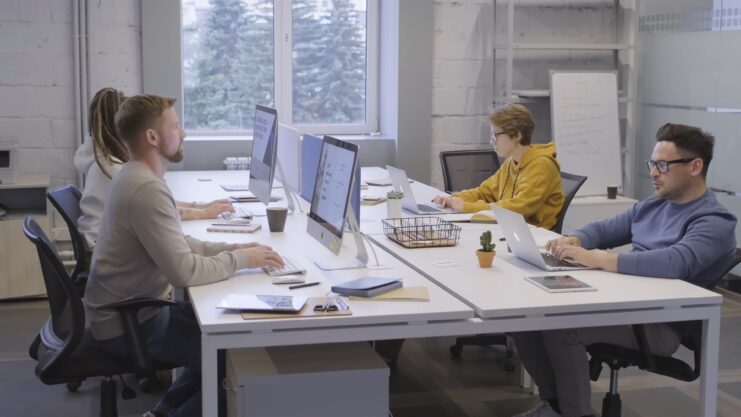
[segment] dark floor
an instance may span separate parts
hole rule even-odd
[[[506,372],[499,365],[502,351],[489,347],[467,347],[460,359],[452,360],[448,350],[453,338],[407,340],[397,365],[391,371],[391,406],[394,417],[490,417],[509,416],[532,406],[537,399],[519,387],[520,371]],[[68,393],[64,386],[45,386],[34,375],[35,362],[27,357],[27,348],[35,333],[48,316],[46,301],[0,303],[0,413],[0,417],[44,416],[77,417],[98,415],[98,380],[87,380],[77,393]],[[631,370],[622,373],[620,384],[624,417],[697,416],[698,383],[680,383],[671,379]],[[741,296],[724,294],[719,380],[718,416],[736,417],[741,415],[741,333]],[[156,402],[159,394],[148,395],[139,393],[139,397],[130,401],[119,400],[120,417],[139,416]],[[593,407],[599,411],[602,396],[607,388],[607,380],[603,378],[594,384]]]

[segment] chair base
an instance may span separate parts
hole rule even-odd
[[[497,361],[498,366],[508,372],[514,371],[516,367],[513,357],[513,352],[509,338],[506,334],[484,334],[480,335],[461,337],[456,338],[455,344],[450,346],[449,350],[452,357],[455,358],[460,358],[464,346],[469,345],[481,346],[500,345],[505,346],[505,357]]]
[[[620,395],[617,393],[613,394],[609,392],[605,395],[603,400],[602,407],[602,417],[621,417],[621,402]]]
[[[107,376],[102,379],[100,386],[101,391],[100,402],[100,417],[118,417],[117,408],[117,403],[116,382],[111,376]]]

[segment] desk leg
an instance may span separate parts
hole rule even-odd
[[[719,353],[720,323],[720,307],[719,305],[710,318],[703,320],[702,347],[703,349],[701,361],[701,366],[702,372],[700,378],[700,415],[707,417],[716,417],[717,399],[718,367]]]
[[[218,350],[214,343],[213,339],[202,333],[202,400],[202,416],[218,416],[218,363],[217,356]]]

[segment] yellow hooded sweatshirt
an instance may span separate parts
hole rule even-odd
[[[490,203],[494,203],[503,208],[522,214],[527,222],[533,225],[547,229],[551,229],[556,225],[557,217],[561,210],[564,200],[559,165],[556,159],[556,148],[554,143],[536,144],[531,146],[518,163],[511,158],[506,160],[494,175],[482,182],[479,187],[462,191],[453,195],[464,199],[463,211],[467,213],[490,209]]]

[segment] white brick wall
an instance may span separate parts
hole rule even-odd
[[[51,173],[55,184],[74,182],[76,177],[72,161],[75,141],[73,104],[72,17],[73,0],[0,0],[0,140],[17,140],[21,148],[21,173]],[[438,155],[444,149],[488,148],[489,127],[486,116],[493,94],[493,74],[492,51],[495,35],[502,36],[504,25],[493,22],[493,2],[489,0],[434,0],[433,16],[433,101],[431,118],[432,130],[432,183],[442,187]],[[101,87],[112,86],[135,95],[142,91],[141,34],[141,0],[107,0],[89,2],[89,31],[91,95]],[[610,11],[595,1],[589,6],[556,7],[529,5],[518,12],[516,37],[529,41],[556,40],[579,42],[596,41],[606,42],[612,23]],[[537,88],[547,80],[547,68],[563,66],[606,67],[605,57],[571,55],[564,57],[551,54],[526,59],[515,68],[514,78],[521,88]],[[548,105],[533,105],[539,126],[535,137],[546,138],[549,128]]]
[[[0,0],[0,141],[17,141],[20,149],[19,173],[51,174],[53,185],[76,182],[76,174],[73,164],[73,157],[76,144],[74,121],[74,96],[73,31],[72,24],[73,0]],[[89,2],[90,25],[89,30],[91,95],[104,85],[122,89],[130,95],[141,92],[141,39],[140,20],[141,0],[106,0]]]

